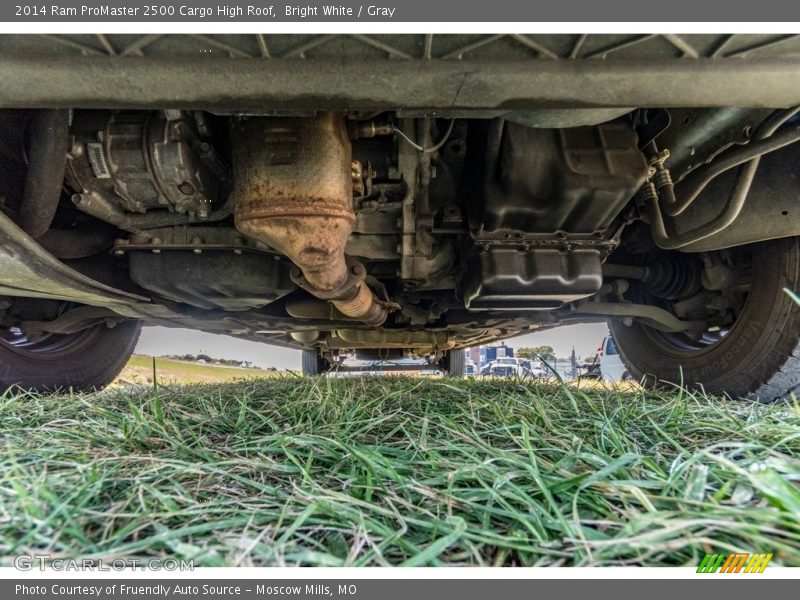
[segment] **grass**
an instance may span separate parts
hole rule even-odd
[[[475,381],[393,377],[306,380],[284,376],[222,385],[201,385],[54,397],[9,393],[0,398],[0,557],[43,552],[64,557],[170,557],[195,561],[196,566],[249,565],[697,565],[705,552],[773,552],[773,564],[800,566],[800,405],[764,406],[691,394],[586,390],[509,380]]]
[[[222,365],[206,364],[176,360],[162,357],[156,357],[156,376],[159,383],[175,384],[180,383],[218,383],[229,382],[239,379],[252,378],[271,377],[275,375],[275,371],[242,368]],[[117,384],[152,385],[153,373],[152,356],[133,355],[117,379]]]

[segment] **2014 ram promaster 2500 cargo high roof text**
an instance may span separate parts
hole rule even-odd
[[[96,52],[83,37],[5,36],[0,42],[0,306],[0,384],[40,390],[101,388],[114,378],[132,352],[142,323],[194,328],[302,350],[305,374],[324,374],[352,356],[365,360],[417,358],[456,377],[464,374],[464,348],[566,324],[607,320],[630,378],[652,385],[682,385],[769,402],[788,397],[800,387],[800,307],[789,294],[800,282],[800,37],[766,45],[762,36],[469,35],[205,36],[120,36],[100,35]]]
[[[113,6],[109,5],[91,6],[83,5],[79,7],[64,6],[53,4],[37,4],[18,4],[14,6],[14,14],[18,17],[81,17],[85,18],[108,17],[135,17],[146,16],[146,11],[155,7]]]

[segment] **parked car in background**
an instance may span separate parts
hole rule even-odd
[[[630,375],[625,365],[622,361],[618,351],[613,337],[609,335],[603,339],[603,343],[599,352],[600,377],[603,381],[614,382],[618,382],[630,379]]]
[[[481,375],[486,376],[495,376],[510,377],[517,374],[517,363],[516,359],[510,358],[502,358],[491,361],[481,368]]]
[[[490,362],[481,369],[481,375],[489,376],[512,377],[523,377],[531,375],[531,365],[529,360],[521,359],[513,357],[500,357],[495,360]]]
[[[589,362],[585,363],[582,367],[584,371],[581,375],[582,378],[596,379],[611,382],[618,382],[631,379],[629,372],[620,357],[615,341],[611,335],[604,338],[596,353]]]
[[[519,363],[522,367],[523,375],[538,378],[553,376],[553,371],[552,367],[547,365],[540,359],[531,359],[519,358]]]
[[[603,378],[600,371],[600,362],[589,362],[582,365],[583,372],[579,375],[583,379],[595,379],[599,380]]]

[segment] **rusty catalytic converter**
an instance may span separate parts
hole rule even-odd
[[[232,192],[236,227],[243,234],[258,240],[287,256],[296,266],[292,271],[292,278],[296,284],[318,298],[329,301],[343,314],[375,326],[381,325],[387,317],[388,309],[365,283],[366,270],[362,264],[345,256],[345,246],[354,226],[352,167],[352,153],[343,115],[338,113],[320,113],[314,118],[248,118],[235,121],[232,127],[232,149],[234,184]]]

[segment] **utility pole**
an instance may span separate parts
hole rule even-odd
[[[571,378],[576,379],[578,374],[577,371],[577,359],[574,347],[572,349],[571,356],[570,361],[571,359]]]

